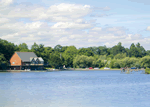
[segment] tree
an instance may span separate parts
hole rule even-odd
[[[95,54],[93,55],[98,55],[98,47],[94,47],[96,46],[92,47],[88,47],[88,49],[89,49]]]
[[[90,57],[83,55],[78,55],[74,58],[73,63],[74,67],[84,68],[87,67],[95,67],[96,63],[95,64],[96,60],[91,56]]]
[[[107,47],[105,46],[99,46],[97,49],[97,54],[100,55],[109,55],[110,53]]]
[[[116,55],[113,57],[116,59],[122,59],[126,57],[126,53],[120,53]]]
[[[62,66],[62,61],[60,57],[60,54],[57,52],[53,53],[51,53],[48,60],[49,65],[58,69],[58,68]]]
[[[6,65],[8,64],[3,54],[0,53],[0,69],[3,69],[1,70],[6,69]]]
[[[13,54],[14,54],[15,51],[19,51],[19,49],[17,45],[14,45],[14,43],[9,42],[5,40],[0,39],[0,53],[4,55],[4,57],[6,60],[8,62]]]
[[[120,53],[125,53],[126,52],[125,49],[121,44],[121,43],[120,41],[117,45],[113,46],[110,50],[110,54],[113,54],[114,56]]]
[[[44,63],[47,64],[50,57],[51,53],[55,53],[54,52],[53,48],[49,47],[44,47],[44,51],[42,53],[42,58],[44,59]]]
[[[140,66],[142,67],[146,67],[144,68],[149,67],[150,67],[150,56],[144,56],[144,57],[140,59]]]
[[[82,56],[78,55],[74,58],[73,63],[74,67],[83,68],[87,67],[87,63],[88,57],[84,55],[80,55]]]
[[[31,47],[31,50],[35,52],[38,51],[39,48],[38,43],[37,45],[35,41],[34,43]]]
[[[31,51],[35,53],[38,57],[42,57],[43,55],[44,49],[44,45],[42,44],[39,45],[34,42],[34,43],[31,48]]]
[[[146,52],[147,53],[145,54],[150,56],[150,50],[147,50]]]
[[[82,48],[78,50],[78,54],[80,55],[93,56],[94,56],[94,53],[88,48]]]
[[[31,47],[31,51],[34,52],[38,57],[42,57],[44,61],[44,63],[47,63],[48,62],[48,58],[49,58],[48,52],[45,52],[45,51],[51,50],[51,47],[48,47],[45,49],[44,45],[43,44],[39,44],[39,45],[34,42],[34,44]],[[47,50],[46,50],[47,49]]]
[[[77,54],[77,50],[75,46],[69,46],[65,51],[62,56],[64,57],[64,64],[67,66],[73,67],[73,60],[74,58]]]
[[[22,43],[21,45],[20,43],[18,47],[20,52],[28,52],[29,51],[28,47],[26,43]]]
[[[96,60],[96,62],[95,67],[99,67],[100,68],[105,66],[104,60],[101,59],[103,58],[100,58]]]
[[[136,47],[138,51],[138,57],[142,57],[146,55],[146,50],[142,47],[144,46],[141,46],[139,42],[138,44],[137,42]]]
[[[130,49],[129,56],[132,57],[138,57],[138,51],[133,42],[130,47]]]
[[[61,52],[62,52],[62,46],[61,45],[57,45],[54,47],[54,51]]]
[[[63,52],[69,47],[67,46],[63,46],[62,48],[62,52]]]

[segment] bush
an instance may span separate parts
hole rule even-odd
[[[148,68],[145,69],[145,74],[150,74],[150,69]]]

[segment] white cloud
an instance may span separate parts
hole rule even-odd
[[[43,23],[39,21],[37,22],[27,23],[25,26],[25,28],[32,29],[36,29],[40,28]]]
[[[13,39],[19,36],[19,34],[17,33],[13,33],[15,34],[10,34],[0,37],[3,39]]]
[[[115,27],[111,27],[113,28],[109,28],[106,30],[111,31],[115,31],[119,30]]]
[[[0,6],[7,6],[13,3],[13,0],[1,0],[0,2]]]
[[[69,36],[70,39],[74,39],[75,37],[75,35],[73,35]]]
[[[81,23],[85,21],[82,19],[78,19],[74,22]]]
[[[0,18],[0,24],[9,22],[10,20],[6,18]]]
[[[85,16],[89,15],[93,12],[93,8],[89,5],[72,4],[68,4],[62,3],[58,5],[53,5],[48,8],[32,5],[27,6],[22,4],[12,7],[14,6],[8,6],[14,1],[10,0],[4,1],[4,0],[0,2],[0,7],[2,3],[5,4],[5,8],[0,10],[0,29],[1,33],[0,38],[5,39],[11,42],[18,44],[24,42],[26,42],[29,46],[29,47],[35,42],[39,43],[43,43],[45,46],[49,46],[53,47],[57,45],[57,44],[66,45],[74,45],[78,48],[80,47],[99,46],[104,45],[112,47],[112,46],[117,44],[118,42],[122,42],[125,46],[129,46],[132,42],[135,43],[139,42],[146,45],[149,44],[150,38],[150,37],[144,38],[143,39],[142,35],[136,34],[129,34],[127,33],[125,28],[121,27],[97,27],[96,24],[96,19],[88,19],[83,16]],[[98,9],[105,10],[110,10],[109,6],[104,8],[100,8]],[[148,28],[146,29],[150,31],[150,27],[146,27]]]
[[[41,38],[36,36],[32,34],[30,34],[24,37],[20,38],[20,41],[27,41],[25,42],[31,41],[32,42],[33,41],[37,41],[41,39]]]
[[[68,42],[68,38],[67,37],[63,37],[59,39],[58,42]]]
[[[147,30],[150,31],[150,26],[149,27],[148,25]]]
[[[68,28],[77,29],[83,29],[90,28],[93,26],[90,24],[82,24],[71,22],[59,22],[55,24],[50,28],[59,29],[60,28],[64,29]]]
[[[88,39],[88,42],[94,42],[94,40],[92,39]]]
[[[4,14],[2,14],[3,17],[14,18],[30,18],[34,21],[43,20],[47,20],[56,22],[59,21],[66,21],[71,20],[71,21],[75,19],[78,19],[82,17],[87,15],[92,12],[92,10],[89,5],[85,5],[71,4],[67,4],[63,3],[58,5],[53,5],[51,6],[47,9],[43,7],[39,7],[38,5],[38,7],[33,5],[29,6],[23,5],[22,4],[15,7],[13,7],[10,9],[5,10]]]
[[[103,29],[100,27],[95,27],[91,30],[100,31]]]

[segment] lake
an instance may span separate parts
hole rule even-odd
[[[121,71],[97,71],[65,71],[43,72],[32,72],[10,73],[0,73],[0,107],[150,107],[150,75],[145,74],[141,74],[141,72],[136,72],[129,74],[121,73]]]

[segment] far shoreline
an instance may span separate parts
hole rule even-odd
[[[72,68],[70,69],[54,69],[40,70],[33,70],[29,71],[21,70],[0,70],[0,73],[13,72],[17,73],[18,71],[18,73],[21,72],[47,72],[60,71],[121,71],[121,69],[89,69],[75,68],[76,69]],[[144,69],[137,69],[140,70],[146,70]]]

